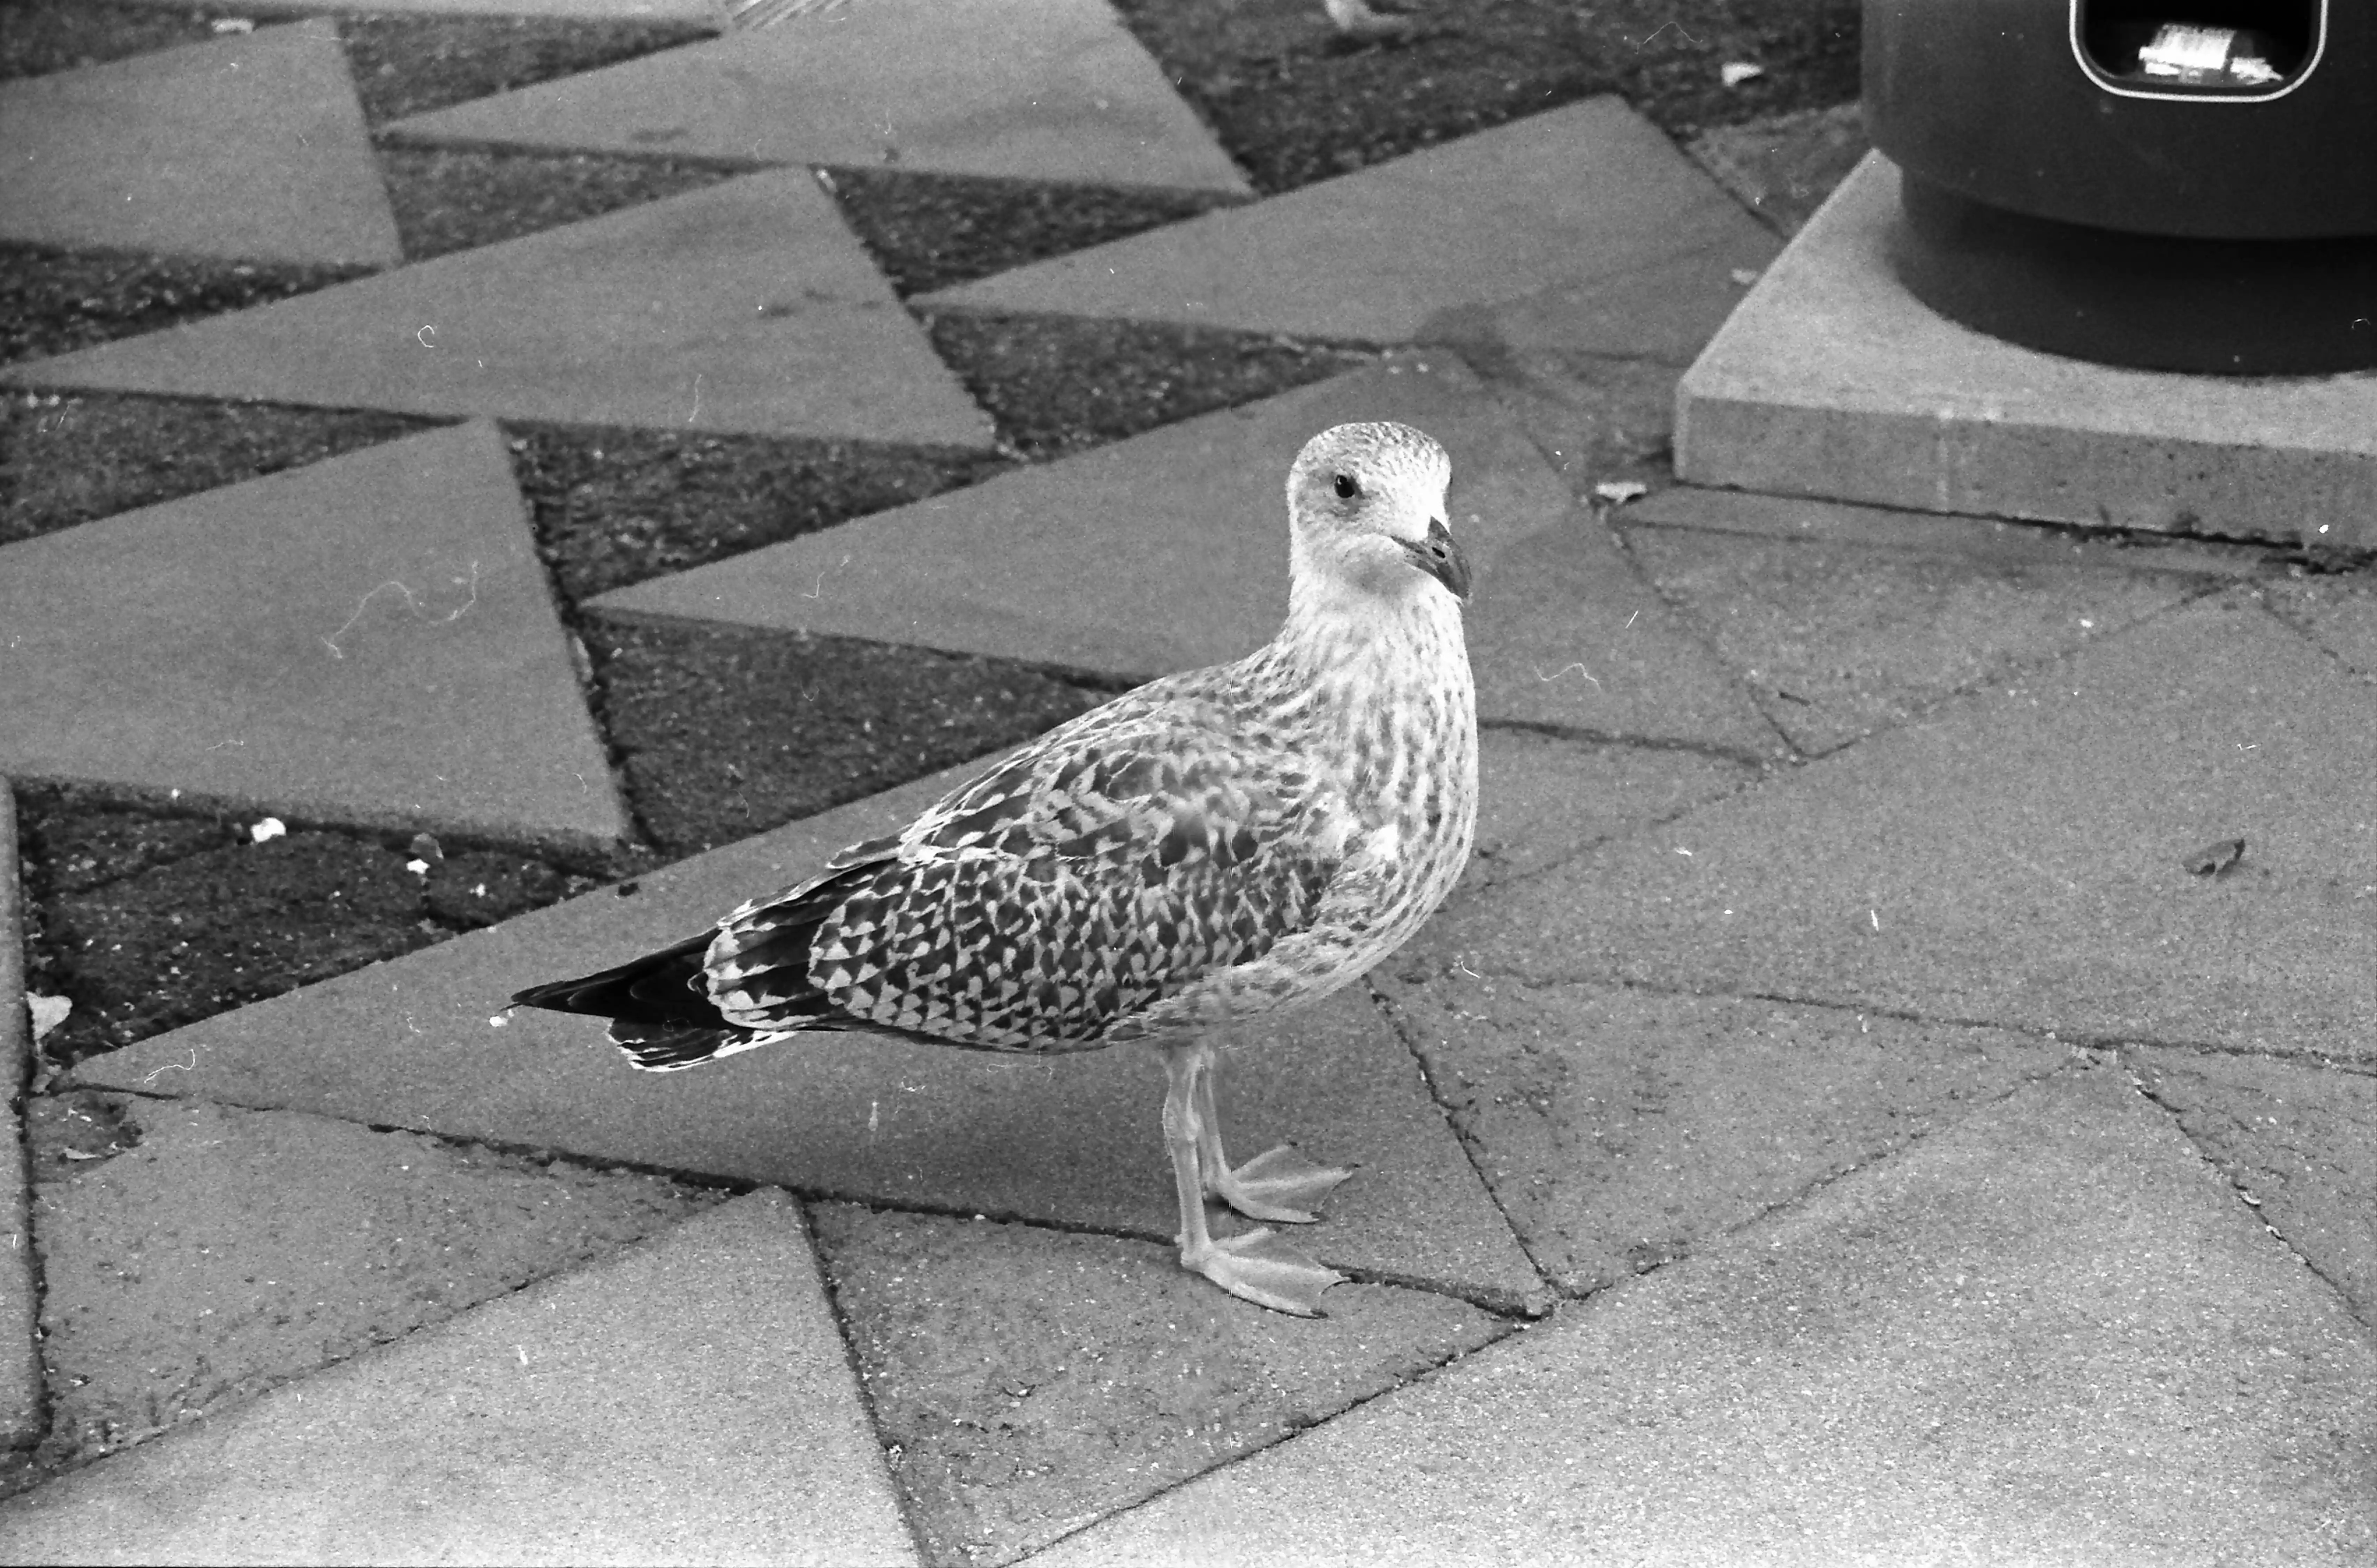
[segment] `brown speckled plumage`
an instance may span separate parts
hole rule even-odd
[[[1460,621],[1468,572],[1441,522],[1447,461],[1432,439],[1403,425],[1341,425],[1309,443],[1291,473],[1291,612],[1278,637],[1245,660],[1158,679],[1059,727],[945,797],[896,835],[844,849],[816,878],[735,910],[713,932],[611,971],[521,992],[520,1002],[614,1017],[613,1038],[644,1069],[678,1069],[794,1036],[842,1030],[880,1032],[984,1050],[1063,1053],[1139,1039],[1172,1046],[1248,1016],[1325,995],[1356,977],[1406,940],[1451,890],[1469,853],[1477,801],[1474,696]]]

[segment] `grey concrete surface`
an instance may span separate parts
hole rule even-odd
[[[75,1083],[268,1106],[862,1199],[1171,1237],[1177,1201],[1159,1131],[1163,1073],[1152,1051],[1134,1046],[1050,1059],[1021,1059],[852,1035],[748,1053],[698,1071],[639,1074],[591,1021],[524,1009],[498,1027],[491,1019],[513,989],[589,970],[704,928],[748,896],[796,880],[843,844],[893,830],[962,773],[948,773],[642,877],[632,898],[604,891],[83,1062]],[[1358,986],[1311,1011],[1245,1030],[1217,1075],[1223,1123],[1236,1159],[1292,1141],[1318,1159],[1360,1164],[1304,1242],[1321,1260],[1374,1278],[1427,1284],[1512,1310],[1538,1303],[1545,1291],[1430,1097],[1410,1053]]]
[[[1600,1560],[1651,1563],[2011,1562],[2355,1564],[2377,1549],[2377,1354],[2330,1288],[2268,1236],[2176,1131],[2102,1070],[2037,1084],[1692,1260],[1622,1287],[1420,1383],[1062,1542],[1035,1563],[1496,1563]]]
[[[2377,378],[2364,376],[2228,379],[2117,369],[2036,353],[1961,328],[1929,311],[1898,283],[1886,257],[1897,196],[1895,169],[1877,153],[1868,159],[1771,269],[1685,377],[1678,394],[1677,474],[1686,482],[1927,509],[2354,547],[2377,546]]]
[[[2297,578],[2273,583],[2265,590],[2271,609],[2335,657],[2346,668],[2365,678],[2377,679],[2377,593],[2365,578],[2338,580]]]
[[[1415,1047],[1475,1160],[1532,1257],[1563,1292],[1580,1296],[1702,1250],[1726,1233],[2059,1069],[2070,1053],[2032,1035],[1938,1024],[1750,998],[1679,996],[1588,985],[1539,986],[1449,969],[1414,983],[1392,961],[1381,972],[1401,1028]]]
[[[1153,319],[1380,343],[1413,341],[1448,312],[1514,300],[1560,283],[1634,274],[1650,264],[1701,256],[1762,254],[1770,241],[1757,222],[1620,100],[1605,97],[1535,114],[1272,197],[921,296],[919,305]]]
[[[599,1264],[500,1299],[453,1321],[81,1470],[0,1507],[0,1561],[169,1562],[905,1564],[915,1561],[819,1281],[798,1207],[764,1191],[727,1204]]]
[[[0,377],[21,384],[385,409],[434,415],[865,439],[985,449],[993,442],[992,424],[943,365],[826,194],[805,170],[765,172],[287,300],[0,371]]]
[[[37,1335],[41,1294],[35,1275],[21,1106],[32,1058],[31,1025],[26,1001],[24,918],[14,796],[5,777],[0,777],[0,1074],[5,1074],[6,1093],[0,1100],[0,1235],[6,1236],[6,1251],[0,1252],[0,1447],[25,1448],[39,1441],[45,1419],[45,1384]]]
[[[892,1467],[930,1559],[941,1562],[1004,1561],[1325,1419],[1511,1332],[1511,1326],[1450,1298],[1373,1285],[1338,1285],[1322,1296],[1327,1318],[1295,1322],[1251,1312],[1179,1268],[1169,1245],[828,1203],[814,1214],[823,1263],[884,1440],[900,1451]]]
[[[1722,241],[1680,257],[1668,257],[1559,281],[1508,300],[1449,308],[1421,323],[1412,335],[1418,341],[1449,344],[1469,353],[1558,353],[1645,359],[1680,368],[1689,365],[1747,294],[1747,277],[1762,269],[1780,251],[1780,243],[1751,226],[1726,234]]]
[[[1756,753],[1775,748],[1774,735],[1700,643],[1678,632],[1671,610],[1629,565],[1607,532],[1581,509],[1522,424],[1455,358],[1440,349],[1394,355],[1380,365],[735,557],[597,596],[593,606],[904,642],[1141,676],[1237,658],[1269,640],[1286,608],[1284,475],[1308,437],[1341,420],[1399,418],[1438,437],[1454,459],[1450,522],[1477,572],[1466,630],[1483,715]]]
[[[695,1212],[719,1196],[644,1174],[600,1172],[315,1117],[134,1096],[117,1107],[128,1149],[102,1159],[76,1161],[37,1187],[33,1216],[42,1268],[44,1346],[56,1390],[44,1453],[59,1459],[89,1459],[323,1368],[547,1276],[594,1260]]]
[[[1688,153],[1746,205],[1785,236],[1796,234],[1870,149],[1858,102],[1800,111],[1702,130],[1687,144]]]
[[[780,23],[396,121],[390,134],[414,139],[868,167],[1111,185],[1189,187],[1251,195],[1247,180],[1105,0],[866,0],[785,16]]]
[[[2013,676],[2211,590],[2221,580],[2072,566],[2041,550],[2042,559],[2010,558],[2012,550],[1976,555],[1943,546],[1902,548],[1630,525],[1624,530],[1632,556],[1657,587],[1680,606],[1740,677],[1767,718],[1805,755],[1819,755],[1908,719],[1951,694]]]
[[[397,228],[334,26],[313,19],[0,85],[0,239],[278,262],[391,265],[402,260]]]
[[[0,680],[0,770],[233,796],[299,816],[608,843],[627,831],[601,742],[584,708],[566,642],[498,432],[478,424],[436,431],[0,547],[0,623],[7,626],[6,680]]]
[[[2186,1132],[2229,1178],[2271,1227],[2343,1292],[2363,1322],[2377,1329],[2377,1077],[2319,1063],[2147,1047],[2127,1054],[2126,1059],[2147,1093],[2174,1114]]]
[[[2377,833],[2365,782],[2377,772],[2377,691],[2276,620],[2240,587],[2096,641],[2071,658],[1943,704],[1919,720],[1650,831],[1596,849],[1476,910],[1433,924],[1415,945],[1490,973],[1765,995],[2092,1036],[2377,1062],[2376,933],[2362,890],[2377,883]],[[2184,862],[2207,845],[2240,836],[2249,845],[2240,863],[2217,878],[2191,875]]]
[[[1524,730],[1489,727],[1480,735],[1480,812],[1471,862],[1447,908],[1462,908],[1513,879],[1534,875],[1571,857],[1596,844],[1744,789],[1761,778],[1761,770],[1742,761],[1682,748],[1642,747],[1584,740]]]

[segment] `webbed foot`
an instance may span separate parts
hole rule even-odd
[[[1319,1297],[1329,1287],[1344,1280],[1343,1275],[1313,1261],[1275,1232],[1263,1228],[1227,1238],[1207,1239],[1202,1249],[1183,1247],[1182,1265],[1209,1278],[1235,1296],[1276,1311],[1306,1317],[1321,1316]]]
[[[1352,1167],[1321,1166],[1284,1143],[1263,1153],[1242,1166],[1208,1179],[1210,1192],[1247,1217],[1283,1223],[1314,1223],[1319,1216],[1309,1209],[1354,1172]]]

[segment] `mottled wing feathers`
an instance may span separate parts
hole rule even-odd
[[[1127,700],[1064,728],[953,793],[897,837],[844,850],[825,878],[738,911],[723,927],[709,955],[711,998],[736,1028],[867,1027],[984,1049],[1087,1049],[1154,1002],[1218,970],[1254,960],[1309,923],[1334,873],[1344,835],[1290,753],[1222,725],[1182,724],[1177,709]]]

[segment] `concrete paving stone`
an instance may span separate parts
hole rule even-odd
[[[1312,434],[1342,420],[1399,419],[1430,432],[1454,460],[1450,521],[1477,572],[1467,634],[1483,716],[1751,752],[1777,749],[1774,734],[1711,654],[1677,628],[1671,612],[1564,487],[1516,418],[1445,351],[1419,351],[1252,404],[1217,413],[692,570],[645,581],[592,599],[593,607],[925,645],[1041,664],[1144,676],[1238,658],[1270,640],[1284,613],[1286,531],[1282,485],[1296,453]]]
[[[1762,270],[1781,250],[1780,241],[1748,224],[1685,256],[1660,257],[1629,269],[1567,280],[1499,304],[1462,305],[1435,315],[1413,335],[1420,341],[1451,345],[1476,358],[1498,350],[1520,353],[1586,354],[1650,361],[1679,368],[1689,365],[1747,294],[1746,276]]]
[[[1923,511],[1670,484],[1626,508],[1619,517],[1622,531],[1658,526],[1743,534],[1760,538],[1857,545],[1945,554],[2011,566],[2109,569],[2277,582],[2271,554],[2264,546],[2166,535],[2072,531],[1998,518]]]
[[[2367,577],[2296,579],[2270,583],[2266,590],[2269,607],[2333,655],[2344,667],[2365,678],[2377,679],[2377,594]]]
[[[1464,351],[1496,394],[1522,421],[1542,453],[1579,497],[1591,505],[1608,505],[1596,487],[1605,483],[1633,481],[1654,493],[1672,483],[1671,445],[1677,370],[1657,361],[1473,348]]]
[[[34,1276],[21,1097],[30,1071],[32,1043],[26,988],[24,928],[14,795],[5,777],[0,777],[0,1068],[7,1093],[0,1098],[0,1231],[6,1235],[6,1251],[0,1251],[0,1447],[25,1449],[38,1441],[44,1426],[43,1377],[37,1339],[40,1291]]]
[[[2313,1063],[2143,1047],[2126,1056],[2149,1095],[2177,1116],[2183,1130],[2240,1189],[2268,1224],[2341,1290],[2363,1322],[2377,1329],[2377,1079]]]
[[[1507,1334],[1508,1325],[1448,1297],[1379,1286],[1342,1285],[1325,1294],[1326,1319],[1298,1322],[1248,1311],[1178,1268],[1169,1245],[829,1203],[813,1214],[822,1260],[883,1440],[929,1562],[999,1563],[1327,1418]]]
[[[282,301],[61,356],[6,366],[6,379],[27,384],[586,425],[827,437],[989,449],[994,427],[937,356],[825,193],[804,170],[762,173]]]
[[[0,1561],[164,1562],[914,1564],[917,1560],[898,1512],[794,1204],[762,1191],[719,1207],[605,1262],[540,1284],[72,1474],[0,1507]]]
[[[1858,102],[1802,110],[1702,131],[1686,145],[1689,155],[1785,236],[1795,235],[1870,150]]]
[[[1475,1160],[1535,1263],[1563,1291],[1582,1295],[1689,1255],[1822,1182],[1873,1161],[2062,1066],[2070,1052],[2033,1036],[1741,998],[1699,998],[1587,985],[1542,987],[1451,970],[1417,979],[1390,962],[1384,987]]]
[[[1756,783],[1761,772],[1748,763],[1685,749],[1597,742],[1517,729],[1487,728],[1480,736],[1480,804],[1473,857],[1446,909],[1462,909],[1515,879],[1533,876],[1599,843],[1654,822],[1666,820]]]
[[[1231,209],[924,296],[919,305],[1153,319],[1381,344],[1418,341],[1450,312],[1514,301],[1555,286],[1597,280],[1632,280],[1657,263],[1762,252],[1770,239],[1746,212],[1619,98],[1604,96],[1522,119],[1241,208]]]
[[[2108,1071],[2068,1073],[2027,1089],[1686,1263],[1625,1284],[1439,1374],[1058,1543],[1034,1567],[1080,1564],[1705,1562],[2363,1563],[2377,1544],[2377,1353],[2326,1286],[2269,1238],[2178,1134]]]
[[[45,1287],[42,1318],[54,1395],[47,1449],[63,1458],[90,1457],[140,1440],[608,1252],[697,1211],[718,1196],[644,1174],[595,1172],[316,1117],[135,1096],[113,1107],[137,1145],[38,1186],[34,1214]]]
[[[1906,547],[1774,539],[1719,532],[1637,526],[1625,533],[1634,557],[1662,592],[1684,607],[1716,650],[1740,675],[1762,712],[1803,755],[1822,754],[1902,722],[1946,697],[2047,662],[2206,592],[2206,581],[2171,574],[2076,568],[2056,558],[2055,550],[1976,554],[1922,546],[1919,520]],[[1809,503],[1765,497],[1778,512]]]
[[[506,997],[529,983],[585,972],[704,928],[748,896],[794,882],[845,844],[892,831],[974,769],[953,771],[642,877],[629,897],[606,890],[83,1062],[75,1083],[278,1107],[881,1203],[1169,1238],[1177,1231],[1176,1199],[1160,1136],[1161,1065],[1144,1047],[1030,1059],[849,1035],[748,1053],[700,1071],[636,1073],[591,1021],[526,1010],[496,1023]],[[1371,1279],[1428,1286],[1501,1309],[1524,1309],[1544,1288],[1475,1174],[1401,1041],[1358,986],[1304,1013],[1245,1029],[1218,1075],[1224,1122],[1241,1160],[1285,1140],[1320,1158],[1360,1163],[1308,1242],[1326,1261]]]
[[[787,15],[777,24],[395,122],[390,134],[422,139],[814,164],[842,164],[1103,185],[1175,186],[1251,194],[1248,182],[1105,0],[868,0]]]
[[[241,0],[241,11],[266,16],[290,12],[478,16],[541,16],[574,18],[601,21],[672,20],[726,24],[726,0]]]
[[[1685,377],[1678,394],[1677,476],[1690,483],[1923,509],[2359,548],[2377,547],[2377,377],[2226,378],[2121,369],[2034,352],[1960,327],[1930,312],[1899,284],[1888,256],[1898,211],[1896,170],[1877,153],[1868,158],[1762,279]]]
[[[2377,695],[2234,589],[2092,643],[2070,659],[1941,705],[1920,719],[1667,823],[1598,848],[1421,932],[1413,944],[1434,961],[1547,981],[1617,981],[1686,991],[1744,993],[2075,1035],[2377,1062],[2377,820],[2368,809],[2367,780],[2377,773]],[[2244,857],[2218,877],[2191,875],[2186,863],[2208,846],[2242,837]]]
[[[627,831],[601,742],[587,713],[499,434],[485,423],[437,430],[0,547],[0,770],[242,798],[293,815],[393,826],[435,824],[511,836],[611,843]]]
[[[0,85],[0,239],[279,262],[392,265],[403,259],[396,225],[334,25],[313,19]]]

